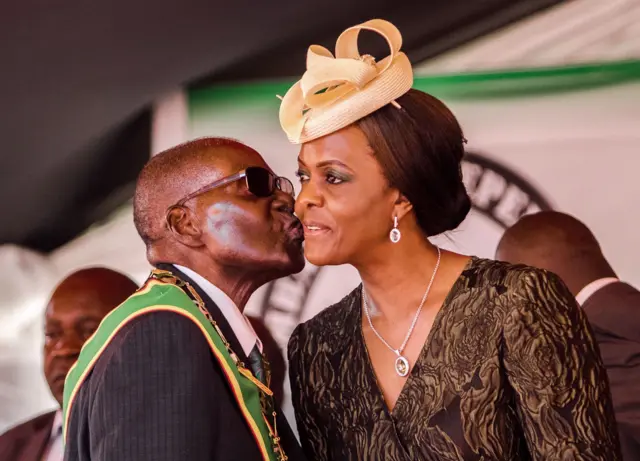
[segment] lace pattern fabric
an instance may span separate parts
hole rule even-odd
[[[473,258],[454,285],[434,324],[429,343],[425,345],[392,411],[388,411],[369,361],[362,333],[361,293],[358,289],[308,322],[299,326],[290,339],[289,354],[293,401],[301,440],[308,457],[315,460],[458,461],[485,460],[616,460],[620,459],[618,438],[607,378],[596,343],[585,316],[564,284],[554,274],[523,266],[512,266],[496,261]]]

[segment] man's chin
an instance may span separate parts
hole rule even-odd
[[[300,257],[297,261],[292,261],[292,264],[293,268],[291,274],[296,274],[300,272],[304,269],[306,262],[306,261],[303,254],[302,253]]]
[[[60,405],[62,408],[63,396],[63,392],[64,392],[63,388],[55,388],[57,389],[52,389],[52,394],[54,398]]]
[[[288,252],[289,261],[288,268],[288,273],[285,275],[290,275],[299,273],[304,269],[306,262],[302,245],[300,247],[293,249]]]
[[[53,379],[48,379],[47,382],[52,395],[56,400],[61,400],[64,392],[65,376],[57,376]]]
[[[288,241],[275,252],[270,255],[271,259],[270,263],[266,263],[263,267],[265,271],[273,280],[295,274],[301,272],[304,268],[306,262],[302,245],[302,240],[297,241]]]

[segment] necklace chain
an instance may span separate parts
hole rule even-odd
[[[436,247],[438,252],[438,258],[430,280],[414,318],[402,344],[399,349],[394,349],[380,334],[373,325],[370,314],[365,290],[363,284],[362,291],[362,297],[366,316],[371,329],[383,344],[400,357],[412,334],[422,309],[430,291],[439,267],[441,256],[441,251],[439,247]]]

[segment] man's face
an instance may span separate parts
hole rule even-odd
[[[69,370],[77,358],[84,343],[95,331],[103,318],[115,304],[105,302],[90,286],[80,286],[74,283],[67,284],[63,283],[53,295],[45,311],[44,371],[47,382],[55,399],[62,405],[64,381]]]
[[[293,214],[294,197],[277,189],[270,197],[257,197],[248,190],[246,179],[241,179],[221,188],[217,188],[197,196],[184,204],[193,211],[203,235],[202,239],[213,259],[227,268],[237,267],[240,272],[244,272],[248,267],[251,271],[259,272],[267,278],[276,278],[299,272],[305,266],[302,248],[303,234],[299,220]],[[222,161],[218,155],[214,165],[201,165],[202,170],[211,169],[211,182],[237,173],[251,166],[256,166],[271,170],[259,154],[248,148],[231,148]]]

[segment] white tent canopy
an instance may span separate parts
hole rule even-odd
[[[636,0],[573,0],[532,16],[414,67],[417,74],[473,72],[491,70],[523,69],[539,67],[554,67],[578,64],[640,59],[640,3]]]

